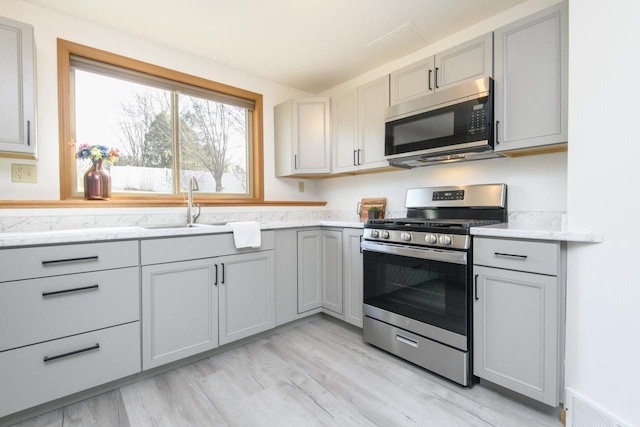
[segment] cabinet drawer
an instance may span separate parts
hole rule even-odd
[[[235,249],[233,233],[224,233],[208,235],[142,240],[141,243],[141,261],[142,265],[150,265],[155,264],[208,258],[220,256],[265,250],[270,250],[274,248],[274,231],[261,231],[261,248],[251,248]]]
[[[139,320],[140,312],[139,296],[140,292],[138,266],[129,268],[10,282],[0,283],[0,351],[130,322]]]
[[[128,324],[12,350],[0,353],[0,382],[3,392],[0,401],[0,417],[130,375],[140,372],[140,330],[139,321]],[[56,357],[80,350],[87,350],[57,358]],[[54,358],[49,360],[45,362],[45,358]]]
[[[473,253],[474,264],[527,272],[551,275],[558,275],[558,265],[560,253],[560,243],[527,241],[503,239],[474,238],[474,255]]]
[[[63,245],[24,248],[6,249],[0,250],[0,263],[3,267],[0,271],[0,282],[83,272],[134,266],[139,265],[138,248],[138,241],[123,241],[121,242],[109,242]]]

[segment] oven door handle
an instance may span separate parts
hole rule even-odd
[[[361,249],[367,251],[397,255],[429,260],[438,261],[466,265],[467,263],[467,253],[465,252],[443,250],[428,248],[419,248],[409,247],[402,245],[386,244],[376,243],[368,241],[363,241],[361,244]]]

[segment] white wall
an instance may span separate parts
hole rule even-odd
[[[56,39],[60,38],[108,51],[262,94],[264,102],[264,132],[265,200],[319,200],[315,182],[306,182],[304,194],[298,192],[297,181],[274,178],[273,106],[290,98],[310,95],[239,70],[235,69],[161,45],[55,12],[17,0],[0,0],[0,15],[33,25],[37,50],[37,131],[39,159],[34,161],[0,158],[0,200],[59,200],[58,112]],[[38,167],[38,184],[12,183],[10,177],[11,163],[36,163]]]
[[[568,220],[572,228],[593,230],[604,233],[604,242],[596,245],[571,245],[568,254],[567,351],[567,384],[632,425],[640,425],[640,331],[640,277],[638,273],[638,236],[637,220],[640,177],[640,139],[637,134],[639,88],[638,84],[640,27],[640,2],[625,0],[576,0],[570,2],[570,67],[568,185]]]

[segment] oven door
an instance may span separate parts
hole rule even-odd
[[[408,330],[464,351],[469,349],[468,331],[470,318],[468,313],[470,272],[466,252],[411,247],[366,241],[362,243],[363,255],[364,293],[365,314],[376,319]]]

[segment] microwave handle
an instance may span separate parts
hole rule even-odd
[[[495,133],[496,134],[495,138],[496,144],[500,144],[499,137],[498,138],[499,132],[499,125],[500,121],[496,120]]]

